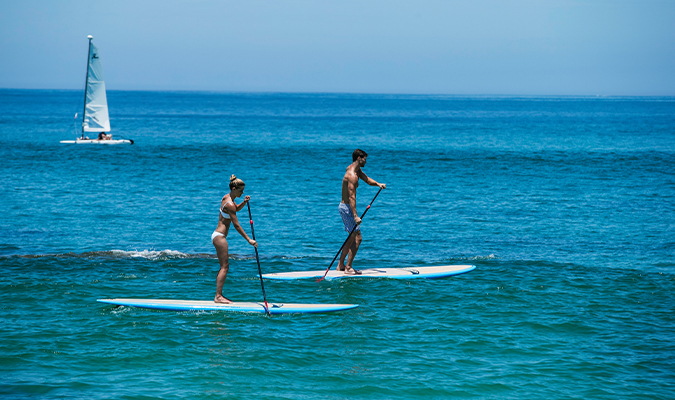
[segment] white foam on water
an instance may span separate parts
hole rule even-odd
[[[116,256],[120,257],[143,258],[152,260],[162,258],[186,258],[190,257],[188,254],[173,250],[165,249],[167,250],[149,250],[137,251],[111,250],[111,253]]]
[[[483,256],[477,256],[469,258],[467,259],[472,260],[484,260],[493,259],[497,259],[497,257],[493,254],[489,254],[491,255]]]

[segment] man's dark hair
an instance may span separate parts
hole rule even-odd
[[[366,157],[368,156],[366,152],[360,149],[357,149],[353,152],[352,157],[353,162],[357,160],[360,157]]]

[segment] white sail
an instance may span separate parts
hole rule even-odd
[[[86,88],[85,105],[85,110],[83,124],[83,132],[110,132],[110,127],[107,100],[106,95],[105,84],[103,79],[102,68],[98,50],[92,42],[90,47]]]

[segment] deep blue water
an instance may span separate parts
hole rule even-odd
[[[675,98],[491,97],[161,92],[108,92],[112,134],[134,139],[134,146],[91,146],[59,144],[76,136],[73,115],[81,110],[82,94],[75,91],[0,90],[0,395],[9,398],[358,398],[672,398],[675,388]],[[364,240],[355,267],[394,267],[472,263],[478,269],[457,277],[435,281],[359,280],[323,282],[266,282],[267,299],[275,302],[358,303],[360,308],[338,314],[274,316],[222,313],[173,313],[104,306],[95,299],[116,297],[212,300],[218,264],[209,238],[217,222],[217,208],[233,172],[247,183],[264,273],[326,268],[345,237],[337,210],[342,176],[357,146],[370,154],[364,172],[387,185],[362,223]],[[233,259],[224,294],[237,301],[260,301],[261,295],[253,250],[233,229],[228,238]],[[361,212],[378,190],[361,183],[356,207]]]

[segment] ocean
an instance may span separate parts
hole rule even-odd
[[[0,90],[0,395],[4,398],[172,399],[252,398],[281,399],[528,398],[673,399],[675,382],[675,97],[529,97],[108,91],[112,135],[134,139],[135,145],[95,146],[59,144],[78,135],[75,112],[81,113],[83,95],[80,91]],[[365,174],[386,185],[362,222],[363,242],[353,266],[360,268],[472,264],[473,272],[441,280],[361,280],[264,282],[268,301],[280,303],[355,303],[360,307],[339,313],[272,316],[219,312],[168,312],[109,306],[95,301],[104,298],[214,299],[218,262],[209,237],[217,225],[218,208],[232,173],[246,182],[263,273],[326,269],[346,236],[338,211],[341,179],[356,147],[369,153]],[[229,235],[231,263],[224,294],[235,301],[262,301],[254,250],[232,229]],[[356,195],[360,215],[378,190],[362,182]]]

